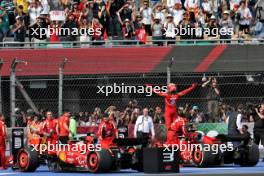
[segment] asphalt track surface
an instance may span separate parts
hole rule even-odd
[[[242,167],[234,165],[226,165],[222,167],[208,168],[185,167],[180,168],[180,173],[176,174],[177,173],[152,174],[151,175],[155,175],[186,176],[236,176],[240,175],[245,176],[264,176],[264,162],[259,162],[257,166],[253,167]],[[54,175],[58,176],[71,175],[76,175],[80,176],[84,175],[109,176],[135,176],[146,175],[150,175],[150,174],[146,174],[138,172],[131,170],[123,170],[119,172],[103,174],[90,174],[85,172],[81,173],[53,173],[49,172],[47,167],[46,166],[42,166],[38,168],[36,172],[32,173],[23,173],[11,170],[11,169],[0,171],[0,176],[5,175],[22,175],[27,176],[25,175],[34,176]]]

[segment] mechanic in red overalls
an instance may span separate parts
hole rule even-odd
[[[50,142],[48,143],[52,144],[56,144],[57,139],[58,141],[58,136],[56,130],[57,124],[57,120],[53,118],[53,113],[51,111],[47,111],[46,114],[46,119],[43,123],[43,131],[42,129],[44,137],[46,137],[46,143]]]
[[[113,139],[118,138],[118,132],[116,127],[114,123],[109,118],[109,116],[105,116],[102,121],[99,125],[98,132],[99,141],[101,145],[102,148],[109,148],[109,147],[112,143]]]
[[[7,136],[6,130],[6,126],[4,121],[5,121],[4,115],[1,112],[0,114],[0,155],[1,163],[0,161],[1,167],[0,165],[0,170],[2,170],[6,169],[5,162],[5,156],[6,144],[5,140],[6,142],[6,134]]]
[[[167,143],[171,143],[171,144],[175,143],[179,143],[179,136],[183,136],[188,137],[188,132],[186,126],[188,122],[186,118],[184,113],[182,112],[184,111],[183,107],[179,107],[178,112],[178,118],[176,118],[171,125],[170,129],[171,127],[170,133],[167,137]]]

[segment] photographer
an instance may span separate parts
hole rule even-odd
[[[261,104],[261,105],[255,108],[255,110],[257,114],[258,115],[254,116],[254,131],[253,129],[254,135],[254,142],[258,145],[259,145],[261,140],[261,144],[264,145],[264,103]]]
[[[203,88],[206,88],[206,98],[208,102],[208,112],[210,115],[210,117],[209,121],[213,122],[217,122],[219,121],[219,117],[217,117],[218,113],[218,110],[220,98],[220,90],[219,90],[216,78],[209,77],[208,81],[205,80],[207,79],[203,79],[203,81],[205,81],[202,85]]]

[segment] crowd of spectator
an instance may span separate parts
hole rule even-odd
[[[231,106],[224,103],[221,103],[218,105],[216,117],[214,118],[205,110],[196,105],[192,105],[187,103],[183,106],[178,107],[178,115],[187,119],[191,123],[228,123],[228,119],[240,116],[239,118],[241,123],[246,122],[254,122],[254,116],[256,115],[255,108],[254,104],[240,104],[236,107]],[[109,106],[104,112],[100,107],[96,107],[93,112],[86,112],[72,113],[71,116],[75,118],[77,122],[77,127],[95,127],[99,125],[104,116],[109,116],[110,120],[114,121],[118,127],[127,126],[131,124],[134,125],[138,117],[138,116],[142,115],[142,111],[144,107],[139,106],[136,100],[133,100],[122,110],[117,109],[115,106]],[[156,108],[148,107],[149,111],[149,115],[152,119],[155,124],[165,124],[164,112],[160,106],[154,107]],[[17,109],[16,126],[26,126],[27,122],[28,114],[32,114],[32,110],[25,112],[18,110]],[[44,120],[46,115],[46,111],[42,109],[39,116],[39,120]]]
[[[25,42],[27,36],[31,42],[44,42],[49,41],[53,42],[64,41],[78,41],[85,42],[109,39],[123,39],[127,40],[136,39],[144,43],[151,38],[154,40],[160,40],[164,39],[171,40],[173,44],[175,39],[223,39],[256,37],[261,39],[264,35],[264,29],[263,25],[264,19],[264,0],[166,0],[103,0],[9,0],[0,0],[0,42],[2,42],[6,36],[14,36],[14,41],[21,42]],[[67,35],[47,34],[42,36],[36,34],[31,30],[42,28],[48,28],[48,26],[52,28],[69,28],[71,31],[75,28],[100,29],[101,33],[96,33],[78,36],[73,34]],[[53,11],[62,12],[65,16],[65,20],[61,20],[51,19],[49,14]],[[180,28],[199,28],[202,29],[188,34],[182,34],[175,31]],[[226,34],[211,32],[215,29],[232,29],[232,33],[224,33]],[[164,43],[156,41],[154,44],[162,45]],[[209,29],[209,33],[204,33],[204,29]]]

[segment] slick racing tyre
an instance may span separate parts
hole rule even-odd
[[[257,165],[257,164],[259,160],[259,149],[257,145],[253,143],[252,144],[245,146],[238,147],[238,149],[239,150],[235,151],[234,158],[234,163],[244,167],[251,167]]]
[[[17,163],[20,171],[25,172],[34,172],[38,167],[39,166],[38,155],[37,151],[36,151],[32,148],[23,148],[25,149],[21,149],[18,153],[18,159]]]
[[[197,145],[196,151],[195,149],[192,154],[192,159],[195,165],[199,167],[208,167],[213,166],[220,165],[221,161],[221,157],[219,152],[217,153],[216,153],[212,150],[204,150],[204,146],[203,144],[198,147]],[[211,145],[210,147],[212,147]]]
[[[103,150],[88,153],[87,158],[87,165],[90,172],[94,173],[98,173],[109,172],[111,171],[112,163],[112,158],[111,154],[108,150],[104,149],[101,149]]]

